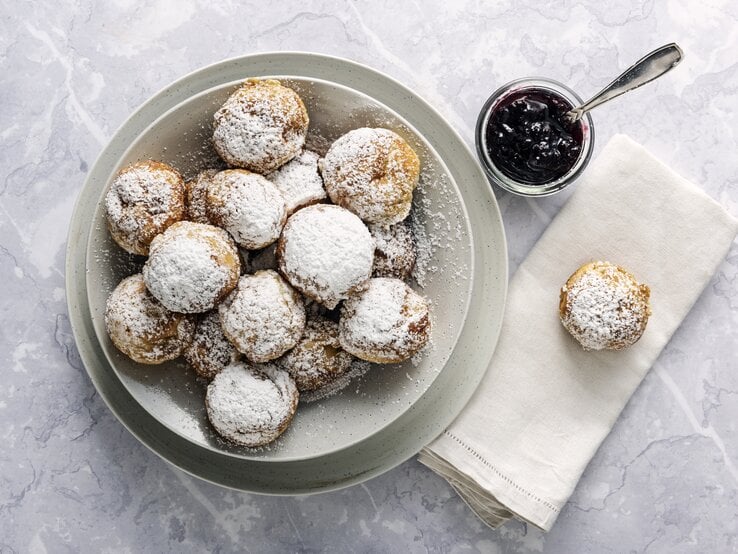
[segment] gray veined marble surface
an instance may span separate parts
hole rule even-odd
[[[66,232],[74,201],[88,168],[111,135],[133,109],[161,87],[189,71],[229,56],[268,50],[310,50],[344,56],[373,66],[403,81],[436,106],[471,144],[476,113],[488,94],[502,82],[525,75],[543,75],[566,82],[586,97],[608,82],[616,72],[659,44],[677,40],[687,54],[682,66],[667,77],[597,111],[598,145],[617,132],[628,133],[738,216],[738,4],[732,0],[679,1],[515,1],[349,2],[318,1],[253,3],[182,0],[71,2],[5,2],[0,8],[0,356],[0,552],[190,552],[211,551],[392,552],[738,552],[738,246],[732,250],[629,404],[587,471],[553,531],[546,535],[516,522],[495,532],[483,527],[442,480],[412,460],[365,484],[330,494],[300,498],[272,498],[232,492],[193,479],[159,459],[140,444],[115,420],[93,389],[75,350],[65,306],[63,269]],[[513,271],[570,194],[542,200],[526,200],[497,191],[507,230]]]

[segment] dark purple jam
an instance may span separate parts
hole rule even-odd
[[[574,107],[568,100],[553,91],[539,88],[528,88],[512,92],[503,98],[493,109],[488,121],[485,133],[487,153],[498,170],[512,180],[531,185],[542,185],[555,181],[568,173],[576,163],[581,153],[584,137],[582,122],[569,123],[565,114]]]

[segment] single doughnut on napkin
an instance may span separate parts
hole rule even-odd
[[[419,460],[448,480],[481,519],[494,528],[514,516],[549,531],[586,467],[637,386],[703,290],[730,247],[738,229],[738,221],[695,186],[671,171],[628,137],[620,135],[612,139],[586,173],[574,193],[511,279],[504,322],[497,348],[484,379],[469,404],[447,430],[419,454]],[[585,351],[560,324],[558,306],[560,288],[580,265],[595,260],[606,260],[625,267],[650,288],[652,314],[642,337],[633,346],[621,351]]]

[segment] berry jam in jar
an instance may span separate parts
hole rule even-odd
[[[587,163],[591,154],[593,143],[592,123],[588,113],[578,122],[571,122],[565,114],[581,102],[573,92],[556,82],[542,79],[525,79],[508,84],[497,91],[485,104],[477,124],[477,150],[486,172],[491,181],[514,193],[530,196],[541,196],[551,194],[563,188],[577,177]]]

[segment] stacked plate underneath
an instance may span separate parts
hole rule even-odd
[[[494,196],[472,153],[440,115],[408,89],[381,73],[346,60],[306,53],[270,53],[227,60],[184,77],[150,99],[125,122],[95,163],[80,194],[70,227],[66,269],[68,306],[78,348],[92,381],[113,412],[136,437],[164,459],[200,478],[236,489],[273,494],[296,494],[329,490],[366,480],[404,461],[442,431],[464,407],[488,367],[500,329],[507,283],[507,259],[503,226]],[[137,271],[141,262],[118,248],[107,233],[101,199],[116,170],[142,158],[166,161],[189,177],[213,162],[209,141],[212,116],[229,94],[247,77],[275,77],[299,92],[311,117],[309,140],[318,150],[349,130],[360,127],[387,127],[405,137],[421,159],[421,182],[414,199],[415,228],[419,231],[419,286],[432,303],[433,341],[425,355],[403,365],[374,367],[336,395],[301,406],[289,431],[268,449],[254,451],[225,443],[209,428],[203,402],[205,388],[181,360],[158,366],[137,365],[116,350],[106,335],[103,318],[106,297],[122,278]]]

